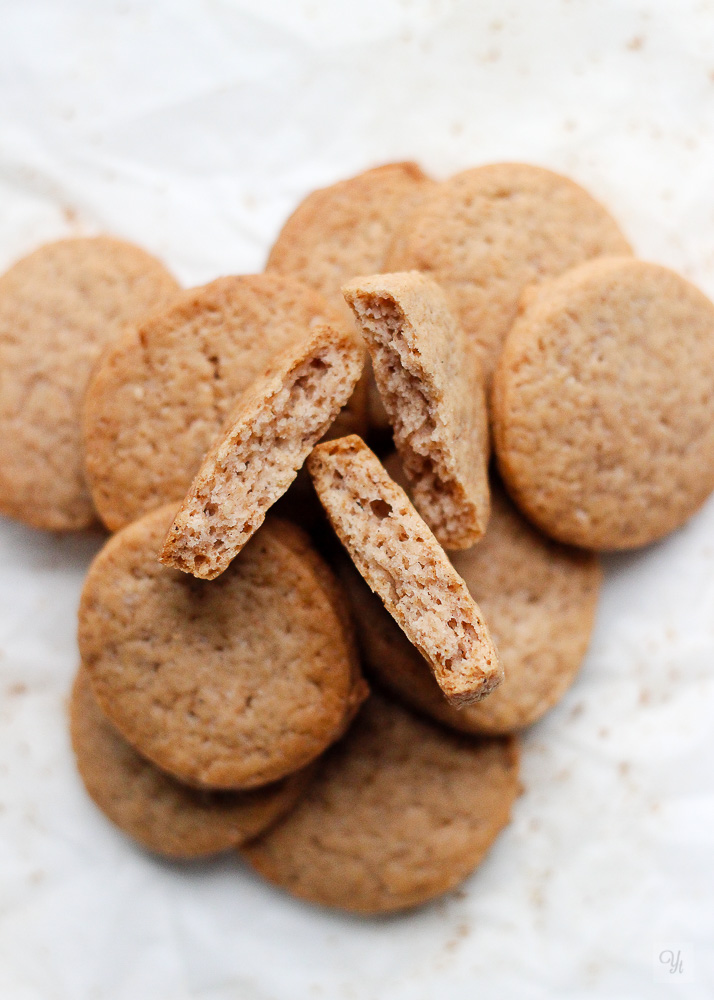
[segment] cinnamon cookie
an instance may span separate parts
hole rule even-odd
[[[163,563],[205,579],[213,579],[223,572],[264,520],[267,511],[288,488],[316,442],[321,438],[351,394],[362,369],[362,351],[352,334],[321,326],[311,337],[283,353],[268,376],[246,392],[239,406],[208,453],[172,525],[159,557]]]
[[[463,706],[487,696],[503,679],[503,672],[487,626],[480,611],[427,525],[419,516],[402,489],[391,478],[371,450],[355,435],[317,445],[306,463],[320,499],[335,530],[358,569],[401,628],[428,661],[441,690],[452,705]]]
[[[404,467],[412,486],[413,502],[444,548],[467,549],[481,538],[487,525],[489,508],[488,477],[489,437],[483,379],[478,359],[449,310],[443,293],[435,282],[417,272],[358,278],[343,287],[345,298],[355,314],[371,355],[374,374]]]
[[[523,519],[497,483],[492,484],[492,515],[485,537],[469,551],[452,553],[450,559],[486,618],[504,668],[505,680],[487,699],[459,710],[448,704],[419,651],[412,646],[356,572],[345,565],[341,574],[351,599],[366,668],[408,704],[457,730],[475,733],[506,733],[529,726],[558,702],[573,681],[587,649],[593,625],[602,573],[597,556],[561,545],[540,534]],[[398,479],[392,460],[385,463],[391,474]]]
[[[381,695],[372,695],[349,732],[321,761],[315,778],[294,810],[266,833],[241,849],[242,856],[262,875],[294,895],[314,903],[364,914],[393,912],[419,905],[455,887],[474,870],[509,819],[512,805],[519,792],[517,743],[507,739],[470,740],[416,717]]]
[[[312,772],[311,766],[274,784],[247,792],[218,792],[200,791],[180,783],[144,759],[125,741],[103,715],[94,697],[85,668],[80,668],[74,683],[70,708],[71,737],[78,769],[87,791],[95,803],[114,824],[148,850],[172,858],[193,858],[218,852],[240,845],[260,833],[291,809],[306,787]]]
[[[427,191],[415,214],[405,216],[405,230],[395,236],[394,248],[387,256],[385,270],[398,271],[415,269],[425,271],[441,285],[458,320],[477,347],[484,372],[489,379],[498,359],[503,341],[516,316],[521,293],[529,285],[558,274],[592,257],[631,253],[629,245],[608,212],[576,183],[548,170],[524,164],[502,163],[466,170]]]
[[[689,282],[665,268],[625,257],[587,263],[540,288],[510,332],[494,382],[493,413],[497,457],[506,485],[521,509],[543,530],[560,541],[595,549],[626,549],[651,543],[679,526],[698,509],[714,488],[714,305]]]
[[[93,562],[83,589],[79,617],[79,648],[100,707],[129,743],[151,762],[191,785],[228,789],[254,788],[304,767],[341,734],[367,691],[357,669],[352,638],[335,609],[337,583],[325,565],[315,571],[316,553],[303,557],[295,540],[306,549],[310,545],[296,526],[269,519],[218,581],[206,582],[161,566],[156,557],[176,510],[173,505],[152,512],[111,538]]]
[[[296,277],[321,293],[351,323],[352,318],[341,295],[341,286],[356,275],[383,272],[386,255],[396,229],[405,212],[409,212],[433,183],[415,163],[406,162],[383,165],[314,192],[304,199],[286,222],[271,251],[266,266],[267,271]],[[372,380],[366,375],[359,385],[360,399],[354,401],[354,408],[367,407],[371,420],[381,427],[387,422],[377,396],[372,390]],[[364,433],[364,428],[344,425],[341,433]]]
[[[85,479],[81,427],[81,409],[90,372],[103,346],[117,338],[125,326],[174,298],[180,287],[157,259],[129,243],[105,236],[62,240],[43,246],[15,264],[0,279],[0,438],[3,444],[0,465],[0,512],[37,528],[64,531],[85,528],[96,519]]]
[[[317,292],[277,274],[220,278],[206,286],[185,292],[172,306],[126,333],[102,358],[88,389],[84,418],[88,478],[96,508],[107,527],[114,531],[150,510],[185,496],[204,456],[228,416],[255,381],[263,377],[279,352],[309,339],[316,326],[327,323],[338,328],[345,325]]]

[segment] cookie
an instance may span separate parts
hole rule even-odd
[[[241,850],[242,856],[264,877],[296,896],[310,902],[363,914],[385,913],[417,906],[457,886],[477,867],[502,828],[508,823],[512,805],[519,792],[517,743],[509,739],[474,740],[447,731],[415,716],[382,695],[371,695],[348,734],[319,762],[317,774],[299,803],[287,817]]]
[[[356,317],[371,356],[374,374],[394,435],[394,440],[412,487],[412,501],[441,544],[450,549],[468,549],[484,535],[489,513],[488,472],[489,440],[484,385],[479,362],[448,307],[443,293],[435,282],[417,272],[357,278],[343,287],[343,292]]]
[[[295,277],[319,291],[350,323],[352,319],[341,295],[341,286],[354,276],[381,272],[396,228],[404,213],[410,211],[433,183],[414,162],[386,164],[313,192],[304,199],[285,224],[270,252],[266,266],[267,271]],[[371,421],[382,427],[387,423],[378,396],[372,389],[372,381],[367,373],[357,389],[363,396],[353,405],[367,407]],[[365,433],[358,427],[344,425],[342,433]]]
[[[200,791],[180,783],[141,757],[119,734],[103,715],[94,697],[85,669],[80,668],[75,680],[70,707],[70,724],[72,743],[79,772],[88,793],[100,810],[119,828],[148,850],[172,858],[193,858],[220,852],[239,845],[262,832],[291,809],[308,784],[312,771],[311,766],[274,784],[247,792],[218,792]]]
[[[544,531],[563,542],[599,550],[632,548],[655,541],[685,522],[714,490],[714,304],[682,277],[660,266],[624,257],[587,263],[541,288],[510,332],[494,382],[493,412],[497,460],[507,487],[521,509]]]
[[[367,691],[357,669],[356,651],[335,607],[338,584],[325,565],[315,571],[316,552],[305,558],[296,546],[310,547],[296,526],[269,518],[225,573],[210,583],[161,566],[156,556],[175,514],[174,504],[151,513],[111,538],[92,564],[81,597],[79,619],[80,652],[101,709],[129,743],[147,759],[184,782],[202,787],[243,789],[270,783],[305,766],[342,733]]]
[[[608,212],[576,183],[548,170],[524,164],[502,163],[466,170],[427,191],[416,213],[405,218],[405,231],[396,233],[393,248],[387,255],[385,270],[398,271],[417,269],[426,272],[443,287],[455,316],[477,348],[485,376],[490,379],[507,333],[516,316],[519,299],[525,288],[596,256],[631,253],[629,245]]]
[[[37,528],[61,531],[84,529],[96,520],[85,478],[81,428],[82,404],[90,372],[103,346],[118,337],[125,325],[173,299],[180,287],[158,260],[129,243],[105,236],[63,240],[45,245],[16,263],[0,279],[0,438],[3,444],[0,465],[0,512]]]
[[[213,579],[223,572],[264,520],[266,512],[288,488],[316,442],[321,438],[351,394],[362,369],[362,349],[350,333],[321,326],[307,339],[289,348],[275,363],[270,374],[245,393],[237,409],[206,456],[188,494],[174,520],[160,554],[160,561],[202,579]]]
[[[487,699],[459,710],[449,706],[420,653],[409,642],[356,572],[343,565],[341,575],[347,588],[358,625],[358,633],[366,668],[406,703],[457,730],[474,733],[500,734],[519,730],[535,722],[559,701],[575,678],[587,649],[595,617],[602,572],[596,555],[560,545],[538,532],[519,514],[497,482],[492,483],[492,516],[484,539],[468,551],[450,554],[451,561],[487,620],[505,672],[505,680]],[[392,460],[385,464],[392,475],[397,479]]]
[[[272,274],[221,278],[204,287],[187,291],[172,306],[131,330],[103,355],[88,389],[84,418],[88,481],[97,510],[105,524],[113,531],[171,500],[178,504],[187,492],[205,454],[227,418],[253,383],[264,375],[278,353],[309,338],[317,325],[327,323],[338,328],[345,325],[319,294],[290,279]]]
[[[503,672],[488,629],[480,611],[442,549],[401,488],[390,477],[372,451],[356,435],[317,445],[306,463],[320,499],[335,530],[360,573],[413,644],[429,662],[441,690],[452,705],[463,706],[486,696],[503,680]]]
[[[396,227],[403,213],[433,184],[415,163],[405,162],[381,166],[313,192],[304,199],[286,222],[269,254],[266,271],[297,278],[321,293],[348,320],[352,321],[341,294],[341,286],[353,276],[381,272]]]

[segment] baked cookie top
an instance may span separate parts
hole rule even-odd
[[[483,616],[431,531],[418,514],[403,489],[393,481],[372,451],[355,435],[316,445],[307,463],[317,493],[336,532],[358,570],[413,644],[417,646],[429,663],[441,690],[452,705],[464,706],[485,697],[503,680],[503,671]]]
[[[304,558],[293,538],[310,547],[296,526],[269,519],[226,572],[215,582],[202,581],[162,566],[156,557],[176,510],[174,504],[150,513],[110,539],[92,564],[82,594],[79,615],[79,649],[101,709],[138,752],[179,779],[198,786],[228,789],[252,788],[274,781],[306,765],[340,735],[367,691],[357,672],[352,640],[335,608],[337,582],[324,565],[319,573],[314,569],[317,553]]]
[[[363,351],[352,333],[321,326],[305,340],[289,348],[274,362],[270,374],[247,391],[203,461],[187,495],[172,524],[160,555],[160,561],[200,578],[212,579],[222,573],[264,520],[267,510],[286,492],[316,442],[321,438],[349,397],[362,370]]]
[[[343,565],[341,572],[358,625],[358,633],[366,668],[409,705],[458,730],[475,733],[507,733],[524,728],[537,720],[558,702],[573,681],[585,655],[593,627],[602,572],[596,555],[558,544],[532,527],[511,503],[499,483],[492,482],[492,514],[485,537],[470,550],[451,554],[450,559],[484,614],[504,668],[505,679],[497,689],[481,701],[458,710],[447,703],[424,660],[356,574]],[[393,460],[385,464],[392,475],[398,479]]]
[[[157,259],[134,245],[105,236],[62,240],[43,246],[13,265],[0,279],[0,435],[3,459],[0,463],[0,512],[38,528],[65,531],[88,527],[96,518],[85,479],[81,427],[82,404],[91,370],[103,346],[115,340],[126,326],[175,297],[180,286]]]
[[[183,784],[160,770],[142,757],[123,739],[102,713],[92,692],[86,670],[80,667],[74,683],[70,706],[70,723],[72,743],[80,776],[92,800],[114,824],[148,850],[172,858],[192,858],[219,852],[239,845],[260,833],[292,807],[306,786],[312,772],[309,767],[268,786],[244,792],[219,792],[201,791]]]
[[[515,318],[521,293],[528,286],[560,273],[585,260],[603,255],[628,254],[630,247],[609,213],[576,183],[546,169],[519,163],[499,163],[466,170],[429,189],[415,212],[404,217],[404,230],[396,234],[392,251],[387,256],[384,270],[399,271],[415,269],[425,271],[443,287],[453,312],[477,348],[485,376],[490,379],[506,335]]]
[[[467,549],[485,533],[489,510],[488,471],[489,437],[484,384],[480,365],[473,349],[449,309],[442,291],[434,281],[416,271],[357,278],[343,287],[343,294],[354,312],[371,356],[373,371],[412,490],[413,502],[444,548]]]
[[[385,258],[395,229],[404,214],[432,183],[415,163],[405,162],[382,165],[313,192],[302,201],[286,222],[270,252],[266,266],[266,271],[296,277],[321,293],[347,319],[352,320],[341,294],[341,286],[355,275],[372,274],[384,270]]]
[[[371,695],[348,734],[319,762],[317,774],[301,801],[287,817],[241,850],[243,857],[265,877],[296,896],[318,904],[366,914],[401,910],[421,904],[457,886],[480,862],[501,829],[508,823],[511,807],[519,791],[517,745],[509,739],[473,740],[447,731],[408,712],[382,695]]]
[[[87,474],[96,508],[107,527],[114,531],[150,510],[184,497],[207,451],[228,416],[255,381],[264,376],[278,353],[310,337],[316,326],[326,323],[341,328],[344,324],[318,293],[291,279],[273,274],[221,278],[205,286],[184,292],[171,306],[130,330],[102,356],[88,388],[84,416]]]
[[[541,287],[511,330],[494,380],[493,409],[495,443],[500,470],[509,491],[526,515],[555,539],[594,549],[625,549],[650,543],[678,527],[699,508],[714,487],[714,305],[688,281],[664,267],[628,258],[613,258],[590,262]]]

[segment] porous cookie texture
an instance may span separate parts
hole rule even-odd
[[[163,563],[210,580],[222,573],[262,523],[269,508],[286,492],[316,442],[321,438],[351,394],[362,369],[362,349],[350,333],[321,326],[306,340],[288,349],[275,363],[270,374],[245,394],[237,411],[231,417],[208,453],[168,533],[160,558]]]
[[[352,638],[335,609],[338,584],[325,565],[316,572],[317,552],[305,557],[298,549],[310,545],[296,526],[269,518],[225,573],[214,582],[202,581],[160,565],[156,556],[175,514],[175,505],[152,512],[111,538],[92,564],[81,596],[79,619],[79,648],[101,710],[140,754],[186,783],[213,788],[253,788],[278,779],[308,764],[342,733],[367,691],[357,669]]]
[[[394,435],[394,440],[412,487],[412,500],[440,543],[448,549],[467,549],[485,534],[489,511],[488,467],[489,437],[484,385],[479,361],[449,309],[440,287],[432,280],[416,271],[355,279],[342,289],[355,315],[371,355],[374,374]]]
[[[313,192],[304,199],[286,222],[269,255],[266,267],[267,271],[296,277],[320,292],[350,323],[352,319],[341,295],[341,286],[355,275],[381,273],[395,230],[405,213],[409,212],[433,183],[414,162],[385,164]],[[356,412],[362,406],[368,408],[371,421],[382,427],[386,420],[379,404],[379,398],[372,390],[372,381],[367,370],[358,387],[359,396],[352,404]],[[349,426],[343,421],[343,433],[361,432],[360,426]]]
[[[181,502],[200,466],[202,459],[231,412],[256,380],[263,377],[279,352],[310,338],[316,326],[327,323],[338,328],[345,325],[319,294],[294,280],[273,274],[221,278],[204,287],[187,291],[169,308],[132,328],[102,356],[88,389],[84,419],[88,479],[97,511],[111,531],[170,501]]]
[[[452,705],[467,705],[489,694],[504,679],[500,661],[482,614],[438,542],[400,487],[393,481],[372,451],[356,435],[317,445],[307,463],[319,497],[336,532],[359,571],[410,640],[428,661],[440,688]]]
[[[624,257],[585,264],[543,287],[526,308],[509,335],[494,382],[493,408],[495,441],[499,465],[509,491],[526,515],[555,539],[594,549],[626,549],[651,543],[679,526],[700,507],[714,487],[714,305],[685,279],[660,266]]]
[[[592,257],[630,253],[629,245],[609,213],[583,189],[569,179],[539,167],[514,163],[501,163],[469,169],[428,190],[417,210],[403,220],[404,231],[396,233],[392,251],[388,254],[385,269],[395,271],[416,269],[426,272],[442,286],[459,322],[477,347],[485,376],[490,379],[506,335],[516,317],[520,295],[527,286],[558,274]]]
[[[119,734],[102,713],[92,692],[86,670],[81,667],[74,682],[70,707],[71,738],[79,773],[90,796],[102,812],[119,828],[148,850],[171,858],[184,859],[208,855],[238,846],[263,831],[291,809],[307,785],[312,771],[310,766],[274,784],[244,792],[221,792],[201,791],[185,785],[163,772],[139,755]]]
[[[63,531],[85,528],[96,519],[85,477],[81,427],[82,404],[91,370],[103,346],[118,337],[125,325],[171,300],[180,290],[175,280],[158,260],[139,248],[117,239],[102,237],[60,240],[43,246],[12,266],[0,279],[0,512],[37,528]]]
[[[465,732],[499,734],[522,729],[541,717],[561,699],[578,672],[588,646],[594,621],[602,574],[597,555],[560,545],[538,532],[519,514],[496,481],[492,487],[492,515],[485,537],[470,550],[451,554],[452,563],[465,582],[487,620],[505,672],[505,680],[487,699],[459,710],[448,704],[421,655],[409,642],[356,572],[344,564],[342,572],[356,620],[366,668],[405,702],[449,726]],[[386,465],[396,478],[391,460]]]
[[[294,895],[314,903],[364,914],[383,913],[415,907],[455,887],[477,867],[502,828],[508,823],[513,802],[519,793],[517,744],[511,739],[472,739],[452,733],[415,716],[380,694],[371,696],[348,734],[319,763],[316,777],[295,809],[266,833],[243,848],[241,854],[260,874]]]

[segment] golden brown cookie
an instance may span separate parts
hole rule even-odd
[[[443,292],[435,282],[416,271],[356,278],[342,289],[346,300],[354,312],[371,356],[374,374],[394,435],[394,440],[411,485],[414,503],[440,543],[448,549],[465,549],[476,543],[486,530],[489,510],[488,472],[489,436],[483,377],[478,359],[448,307]]]
[[[125,325],[173,299],[180,287],[157,259],[130,243],[104,236],[63,240],[45,245],[13,265],[0,280],[0,512],[38,528],[64,531],[85,528],[96,519],[85,480],[81,428],[81,410],[90,371],[103,346],[118,337]]]
[[[422,520],[401,488],[390,477],[380,462],[359,437],[352,436],[318,444],[306,463],[320,499],[335,530],[363,578],[380,598],[399,626],[429,662],[441,690],[452,705],[463,706],[485,697],[503,680],[503,672],[487,626],[480,611],[427,525]]]
[[[625,549],[650,543],[678,527],[698,509],[714,488],[714,305],[688,281],[663,267],[625,257],[590,262],[547,284],[534,296],[510,333],[494,381],[493,415],[497,456],[505,483],[518,505],[543,530],[560,541],[600,550]]]
[[[349,397],[361,373],[363,350],[350,332],[320,326],[309,338],[287,349],[274,364],[269,375],[247,391],[204,460],[170,529],[160,555],[160,561],[200,578],[213,579],[223,572],[264,520],[267,510],[286,492],[316,442],[321,438]]]
[[[86,670],[80,667],[73,687],[70,711],[71,738],[78,769],[87,791],[95,803],[114,824],[148,850],[173,858],[193,858],[218,852],[240,845],[263,831],[292,808],[308,784],[312,771],[310,766],[273,784],[246,792],[219,792],[201,791],[183,784],[160,770],[142,757],[122,738],[102,713],[92,692]]]
[[[131,330],[103,355],[88,389],[84,418],[88,478],[97,510],[107,526],[114,531],[143,514],[173,500],[178,504],[187,492],[205,454],[227,418],[256,379],[261,378],[280,352],[309,338],[316,326],[326,323],[340,328],[345,325],[319,294],[293,280],[272,274],[221,278],[204,287],[185,292],[172,306]]]
[[[499,356],[503,340],[515,318],[521,294],[526,287],[596,256],[631,253],[630,247],[608,212],[576,183],[547,169],[516,163],[500,163],[463,171],[426,192],[415,214],[405,217],[405,231],[396,234],[392,251],[387,255],[385,270],[397,271],[416,269],[425,271],[443,287],[451,306],[466,333],[477,345],[485,376],[490,378]]]
[[[408,641],[355,571],[343,565],[342,574],[358,624],[358,634],[366,666],[377,678],[411,706],[456,729],[465,732],[499,734],[521,729],[537,720],[559,701],[574,679],[585,654],[593,626],[602,573],[597,556],[553,542],[528,524],[513,506],[498,483],[492,483],[492,515],[485,537],[470,550],[451,554],[452,562],[487,620],[505,672],[505,680],[487,699],[459,710],[448,704],[420,653]],[[385,464],[392,475],[398,479],[393,460]]]
[[[411,209],[433,183],[414,162],[386,164],[313,192],[304,199],[286,222],[269,255],[266,267],[267,271],[295,277],[319,291],[350,323],[352,318],[341,296],[341,286],[355,275],[381,273],[396,228],[405,213]],[[378,396],[371,392],[371,380],[367,375],[358,385],[359,398],[353,401],[354,411],[366,406],[379,427],[385,423]],[[343,423],[342,433],[364,433],[364,428]]]
[[[198,786],[229,789],[254,788],[304,767],[342,733],[367,691],[357,672],[353,643],[335,609],[337,585],[326,566],[315,571],[316,553],[307,558],[298,551],[294,539],[302,533],[293,525],[269,518],[221,578],[208,583],[162,566],[156,557],[176,510],[172,505],[146,515],[111,538],[92,564],[82,593],[79,618],[79,648],[101,709],[138,752],[179,779]]]
[[[511,739],[474,740],[450,732],[415,716],[382,695],[373,695],[361,710],[350,732],[319,762],[317,774],[294,811],[259,838],[242,848],[241,854],[261,874],[295,896],[315,903],[364,914],[396,911],[419,905],[457,886],[479,864],[502,828],[508,823],[513,802],[519,793],[517,744]]]

